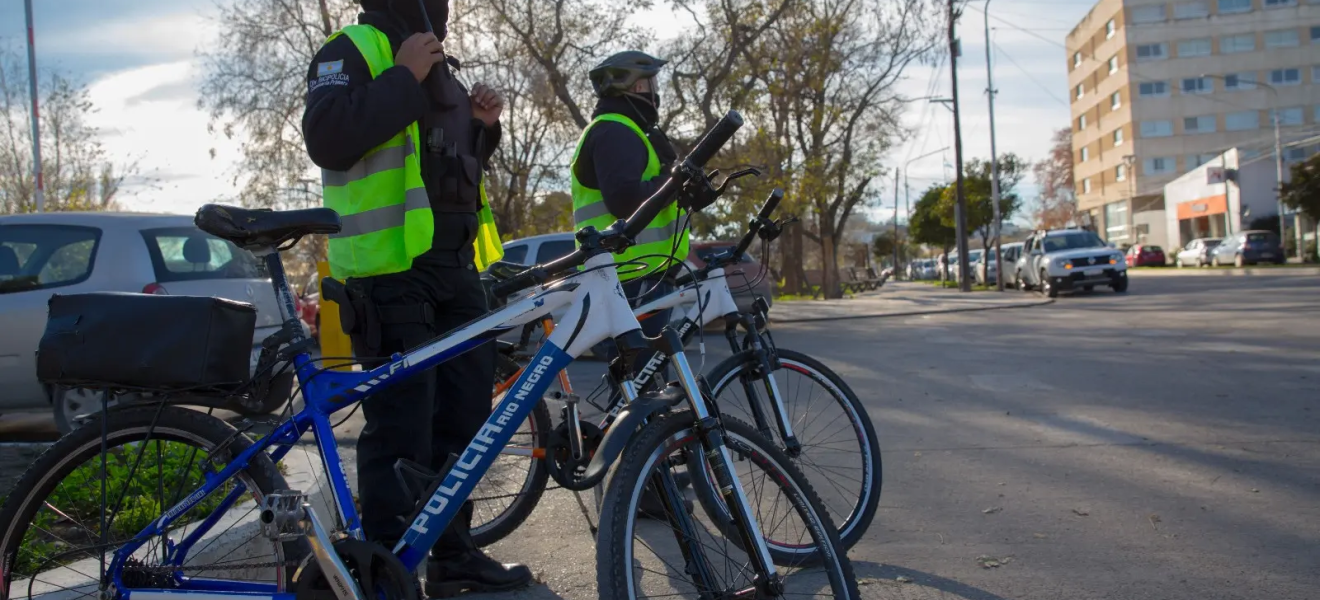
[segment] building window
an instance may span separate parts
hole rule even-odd
[[[1314,26],[1310,28],[1310,38],[1312,42],[1320,41],[1320,26]]]
[[[1111,74],[1118,72],[1119,64],[1118,57],[1116,56],[1110,58],[1108,62],[1109,72]],[[1320,30],[1320,28],[1316,28],[1314,29]]]
[[[1184,133],[1207,133],[1214,132],[1216,128],[1216,120],[1214,115],[1203,115],[1194,117],[1184,117],[1183,124]]]
[[[1283,151],[1285,161],[1290,163],[1305,160],[1307,156],[1307,148],[1288,148]]]
[[[1185,2],[1174,5],[1174,19],[1186,19],[1203,18],[1209,16],[1209,9],[1207,4],[1202,1],[1195,1],[1191,2]]]
[[[1232,73],[1224,75],[1224,85],[1226,90],[1247,90],[1256,88],[1256,74],[1253,72],[1244,72],[1242,73]]]
[[[1079,131],[1086,129],[1086,115],[1084,114],[1078,117],[1078,127]]]
[[[1158,5],[1152,5],[1136,7],[1131,11],[1133,23],[1155,23],[1165,21],[1165,7],[1162,3]]]
[[[1169,92],[1167,83],[1162,81],[1157,81],[1153,82],[1143,82],[1139,84],[1139,97],[1161,97],[1168,96]]]
[[[1294,68],[1287,68],[1285,69],[1275,69],[1270,72],[1270,83],[1274,85],[1299,85],[1301,80],[1300,69]]]
[[[1106,24],[1106,39],[1112,38],[1116,32],[1116,25],[1114,20],[1110,19]]]
[[[1168,137],[1173,135],[1173,129],[1172,122],[1168,120],[1154,120],[1150,121],[1144,121],[1140,122],[1140,133],[1142,138]]]
[[[1184,94],[1203,94],[1213,92],[1213,86],[1208,78],[1201,77],[1199,78],[1187,78],[1182,80],[1181,85],[1181,92]]]
[[[1262,5],[1267,8],[1274,8],[1296,6],[1297,4],[1296,0],[1263,0]]]
[[[1229,113],[1225,115],[1225,131],[1236,131],[1253,130],[1259,128],[1259,112],[1255,110],[1248,110],[1237,112]]]
[[[1092,187],[1090,178],[1084,178],[1082,181],[1082,188],[1083,192],[1088,194],[1092,192]]]
[[[1225,36],[1220,39],[1220,52],[1225,54],[1248,52],[1255,50],[1255,34],[1245,34],[1229,36]]]
[[[1146,175],[1156,175],[1172,173],[1175,169],[1174,165],[1175,161],[1172,157],[1155,157],[1143,159],[1143,170]]]
[[[1211,42],[1210,38],[1196,38],[1198,39],[1183,40],[1178,42],[1177,46],[1178,56],[1181,57],[1206,56],[1211,54]]]
[[[1082,99],[1084,96],[1084,88],[1083,84],[1078,84],[1076,88],[1075,95],[1076,99]]]
[[[1127,166],[1122,164],[1115,166],[1115,181],[1125,181],[1127,178]]]
[[[1278,119],[1279,126],[1293,126],[1303,124],[1303,109],[1300,107],[1294,107],[1290,108],[1285,108],[1277,111]],[[1274,111],[1271,111],[1271,118],[1273,119]]]
[[[1145,44],[1137,46],[1137,55],[1138,61],[1144,61],[1163,60],[1167,55],[1167,45],[1163,43],[1157,43],[1153,44]]]
[[[1264,33],[1264,46],[1267,48],[1279,48],[1294,47],[1299,45],[1299,38],[1297,30],[1293,29],[1283,29],[1285,30],[1268,31]]]
[[[1111,95],[1111,110],[1116,110],[1121,107],[1122,103],[1121,98],[1121,94],[1118,92],[1116,92]]]
[[[1214,154],[1194,154],[1188,155],[1187,162],[1189,171],[1190,170],[1208,163],[1218,158],[1218,155]]]
[[[1126,201],[1122,201],[1109,204],[1105,206],[1105,213],[1106,235],[1107,241],[1113,242],[1128,239],[1127,228],[1128,207]]]
[[[1249,12],[1252,8],[1252,4],[1251,0],[1218,0],[1218,11],[1220,14],[1239,13]]]
[[[1079,67],[1082,62],[1082,56],[1080,52],[1075,52],[1073,59],[1073,67]]]
[[[1262,152],[1257,149],[1239,149],[1239,160],[1247,160],[1261,156]]]
[[[1085,146],[1080,149],[1080,162],[1087,162],[1089,159],[1089,148]]]
[[[1112,135],[1113,142],[1115,146],[1119,146],[1123,144],[1124,140],[1123,135],[1123,130],[1120,128],[1115,130]]]

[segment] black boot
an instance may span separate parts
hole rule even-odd
[[[513,590],[527,586],[532,582],[532,573],[526,566],[518,564],[501,564],[475,548],[464,553],[442,557],[432,557],[428,559],[424,590],[427,598],[449,598],[468,592],[493,592]]]

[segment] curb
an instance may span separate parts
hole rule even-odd
[[[771,316],[770,323],[799,323],[864,319],[902,317],[972,312],[980,312],[1037,307],[1055,303],[1057,299],[1048,299],[1043,301],[1027,302],[989,306],[896,312],[820,317],[794,318],[782,319]]]
[[[1320,267],[1291,267],[1257,268],[1248,267],[1240,268],[1188,268],[1167,267],[1159,269],[1135,269],[1129,270],[1129,276],[1146,277],[1232,277],[1255,276],[1320,276]]]

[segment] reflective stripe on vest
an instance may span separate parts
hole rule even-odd
[[[616,256],[616,263],[633,262],[634,264],[619,267],[619,278],[624,281],[636,278],[686,259],[689,249],[689,235],[686,229],[679,231],[678,210],[676,203],[663,209],[637,237],[634,246]],[[630,119],[620,114],[602,114],[595,118],[582,133],[570,167],[575,224],[578,229],[590,225],[602,230],[613,224],[618,218],[609,212],[600,190],[586,187],[576,178],[576,164],[584,142],[592,127],[603,121],[610,121],[626,125],[642,139],[648,154],[647,166],[642,174],[641,181],[648,181],[660,175],[660,164],[653,146],[642,130]],[[643,269],[635,261],[646,263]]]
[[[340,213],[342,230],[328,241],[328,257],[332,276],[338,279],[379,275],[404,271],[411,267],[413,259],[431,249],[434,235],[434,216],[421,174],[418,123],[414,122],[388,141],[373,149],[347,171],[322,170],[324,205]],[[341,35],[347,35],[367,63],[373,78],[394,65],[392,50],[387,36],[369,25],[350,25],[330,36],[327,43]],[[479,226],[474,246],[476,267],[481,270],[504,255],[486,195],[483,181],[480,186],[482,206],[477,215]]]

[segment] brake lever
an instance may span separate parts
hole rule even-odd
[[[760,176],[763,172],[755,167],[748,167],[748,168],[737,171],[724,178],[716,189],[717,193],[722,195],[731,181],[748,176]],[[718,171],[713,172],[718,174]]]

